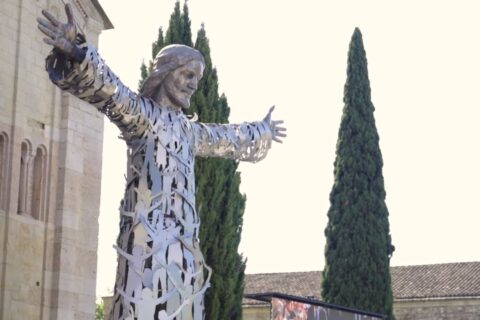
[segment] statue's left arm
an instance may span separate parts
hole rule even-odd
[[[67,23],[62,23],[46,10],[42,11],[44,18],[38,18],[38,28],[47,36],[43,41],[54,47],[46,61],[46,68],[52,81],[60,88],[93,105],[110,119],[120,130],[126,140],[143,135],[149,127],[149,118],[154,108],[151,100],[139,96],[126,87],[114,73],[108,67],[93,46],[88,44],[82,34],[77,33],[70,4],[66,4],[65,8],[68,19]]]
[[[282,143],[281,138],[285,137],[285,128],[279,125],[284,121],[272,121],[270,116],[273,110],[273,106],[263,121],[253,122],[248,122],[240,124],[214,124],[192,123],[195,136],[194,148],[196,156],[207,157],[219,157],[239,160],[243,161],[256,162],[265,158],[271,146],[272,140]]]
[[[86,43],[82,43],[81,47],[85,54],[84,58],[80,63],[65,59],[64,55],[60,54],[54,50],[50,54],[46,60],[46,68],[49,74],[50,79],[61,89],[70,93],[94,106],[111,120],[120,130],[124,139],[128,140],[132,138],[141,136],[149,127],[148,118],[154,108],[151,101],[138,95],[127,87],[122,82],[110,69],[99,55],[95,47]]]

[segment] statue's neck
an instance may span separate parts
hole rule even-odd
[[[183,113],[181,108],[174,104],[165,92],[163,92],[163,87],[162,87],[153,98],[153,99],[157,105],[161,108],[177,114],[179,113]]]
[[[157,101],[158,106],[162,109],[167,110],[169,112],[177,114],[183,114],[183,112],[181,108],[170,106],[172,105],[166,104],[159,104]]]

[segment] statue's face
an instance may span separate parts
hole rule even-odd
[[[188,108],[190,105],[190,98],[196,90],[198,86],[198,81],[202,78],[204,67],[202,63],[193,59],[187,64],[176,69],[167,76],[163,83],[164,90],[163,94],[167,97],[172,106],[180,108]]]

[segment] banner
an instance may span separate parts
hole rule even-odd
[[[310,304],[303,302],[272,297],[271,302],[272,309],[271,310],[271,319],[274,320],[380,320],[383,318],[357,313],[351,311],[341,310],[337,308]]]

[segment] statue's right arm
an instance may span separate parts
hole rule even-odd
[[[71,7],[67,3],[65,10],[68,19],[67,23],[62,23],[46,10],[42,11],[44,18],[37,18],[39,29],[48,37],[43,40],[54,48],[46,60],[46,66],[50,79],[60,88],[95,106],[100,111],[107,115],[109,119],[119,127],[126,140],[143,135],[149,125],[149,118],[154,109],[153,102],[137,95],[124,85],[105,63],[93,46],[86,43],[83,35],[77,33]]]

